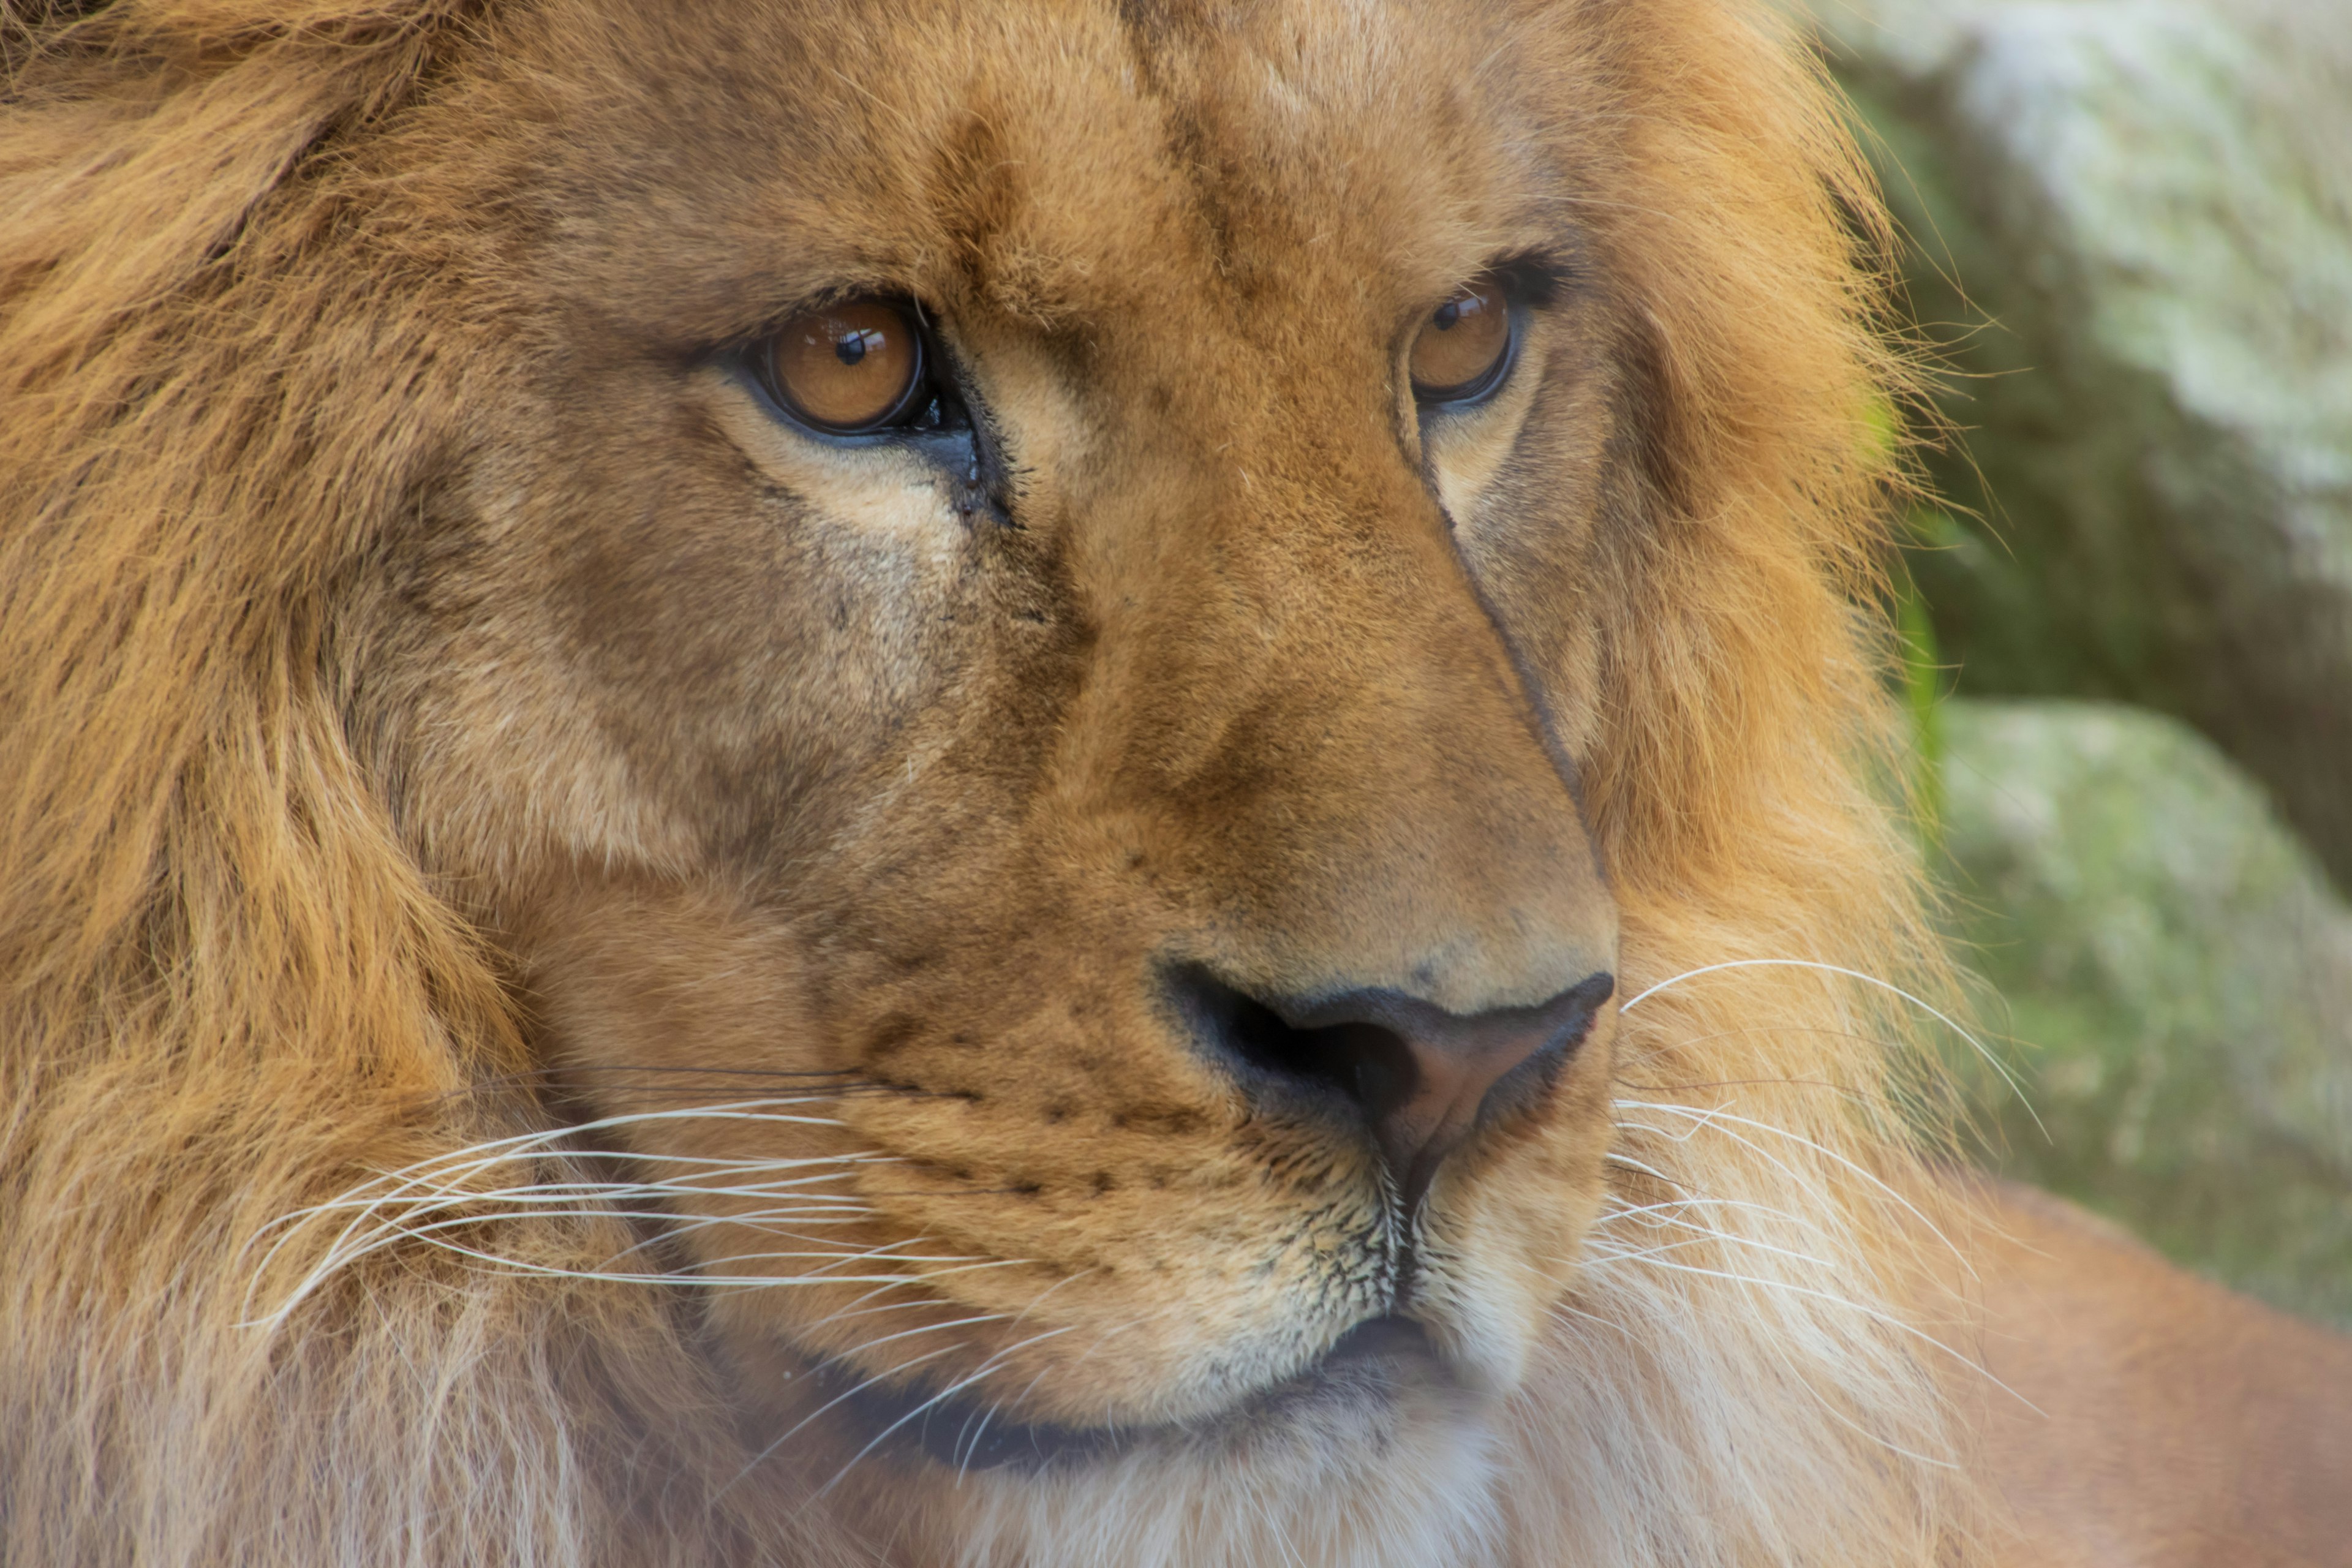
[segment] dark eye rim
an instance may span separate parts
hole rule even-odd
[[[935,405],[956,402],[953,391],[938,384],[933,367],[940,359],[931,341],[926,313],[913,300],[893,295],[856,294],[802,307],[744,343],[733,354],[739,370],[779,418],[827,444],[856,446],[876,445],[921,432],[920,417]],[[895,311],[911,333],[916,360],[903,392],[887,411],[872,419],[848,426],[824,420],[803,409],[780,384],[775,374],[772,343],[791,321],[810,311],[852,303],[873,303]],[[959,422],[941,419],[933,427]]]
[[[1486,278],[1504,299],[1507,335],[1504,350],[1485,372],[1466,382],[1441,387],[1430,387],[1415,379],[1409,382],[1416,404],[1425,411],[1458,411],[1488,401],[1508,380],[1519,357],[1524,338],[1527,310],[1522,289],[1508,271],[1489,273]],[[1413,340],[1407,339],[1408,355]]]

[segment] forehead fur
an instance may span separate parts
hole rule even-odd
[[[1083,5],[649,8],[622,14],[553,6],[533,49],[545,62],[499,95],[556,134],[517,140],[530,166],[512,175],[548,204],[551,247],[589,303],[624,313],[648,331],[688,339],[725,337],[816,293],[862,286],[996,311],[1044,331],[1085,334],[1214,305],[1387,311],[1420,306],[1501,254],[1556,245],[1576,193],[1556,121],[1577,86],[1562,80],[1561,19],[1346,5],[1209,10]]]
[[[400,155],[454,176],[447,202],[501,235],[484,278],[531,312],[566,302],[625,344],[669,353],[751,334],[811,297],[863,288],[891,289],[973,316],[991,311],[1070,349],[1139,348],[1196,320],[1243,321],[1266,345],[1330,352],[1374,337],[1381,356],[1413,313],[1498,256],[1557,257],[1618,300],[1659,395],[1651,431],[1658,474],[1689,511],[1762,503],[1801,530],[1801,548],[1843,552],[1851,486],[1868,483],[1871,379],[1894,371],[1869,329],[1876,282],[1864,259],[1875,205],[1816,82],[1790,60],[1769,16],[1696,0],[1575,0],[1525,5],[607,6],[560,0],[500,26],[470,90],[443,96]]]

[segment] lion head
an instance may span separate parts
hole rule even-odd
[[[1895,365],[1874,333],[1871,198],[1823,94],[1769,12],[1728,0],[1507,7],[323,5],[123,3],[24,31],[5,130],[8,526],[0,563],[10,1116],[0,1154],[21,1273],[8,1309],[12,1432],[47,1434],[0,1527],[55,1561],[134,1550],[607,1561],[1326,1562],[1922,1561],[1955,1550],[1931,1378],[1897,1309],[1914,1166],[1888,1108],[1888,1027],[1866,981],[1925,963],[1905,862],[1865,784],[1878,713],[1865,619]]]

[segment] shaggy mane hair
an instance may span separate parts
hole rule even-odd
[[[9,77],[0,106],[0,1557],[13,1563],[819,1563],[874,1561],[872,1546],[782,1479],[744,1475],[748,1452],[677,1291],[591,1276],[629,1241],[622,1218],[592,1211],[501,1222],[502,1269],[401,1244],[324,1270],[343,1233],[332,1219],[287,1223],[383,1173],[553,1125],[499,956],[423,875],[345,733],[336,606],[385,530],[424,504],[494,382],[441,347],[467,306],[439,236],[457,225],[472,149],[418,138],[412,111],[499,57],[508,9],[452,0],[125,0],[85,9],[19,2],[0,28]],[[1649,334],[1654,526],[1604,556],[1603,732],[1586,777],[1590,816],[1623,910],[1623,1016],[1611,1205],[1501,1446],[1452,1521],[1460,1560],[1601,1565],[1960,1562],[1974,1536],[1936,1315],[1919,1305],[1943,1224],[1910,1111],[1913,1016],[1882,982],[1937,994],[1941,972],[1904,837],[1873,792],[1892,754],[1874,615],[1906,369],[1885,331],[1881,209],[1828,90],[1773,10],[1741,0],[1571,1],[1624,100],[1591,112],[1627,202],[1594,219],[1621,276],[1639,280]],[[969,1561],[1337,1561],[1365,1521],[1322,1520],[1276,1475],[1189,1479],[1116,1467],[1050,1487],[1001,1480]]]

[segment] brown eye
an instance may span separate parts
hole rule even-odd
[[[1507,367],[1514,331],[1507,298],[1499,283],[1483,282],[1465,289],[1433,312],[1416,336],[1410,353],[1410,374],[1415,397],[1424,403],[1463,402],[1492,391]]]
[[[787,321],[765,346],[766,372],[772,389],[794,415],[819,429],[833,434],[859,434],[877,430],[897,422],[917,404],[923,382],[922,346],[909,310],[896,303],[863,299],[802,312]]]

